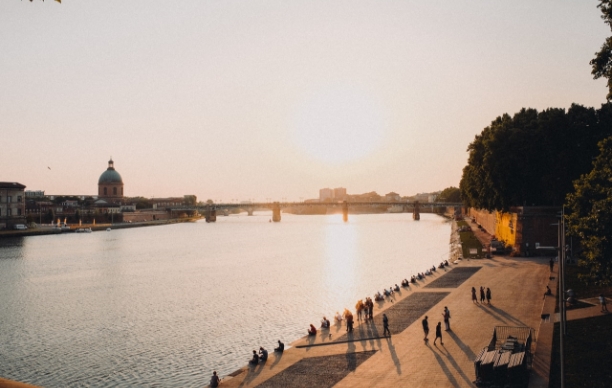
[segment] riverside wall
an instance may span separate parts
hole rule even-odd
[[[536,249],[536,246],[543,247],[557,247],[557,229],[553,224],[558,222],[558,213],[561,209],[556,207],[530,206],[532,207],[512,207],[508,212],[490,211],[482,209],[468,208],[467,215],[472,218],[487,232],[510,247],[515,252],[523,256],[533,256],[552,253],[550,249]]]
[[[80,225],[76,224],[69,224],[69,229],[63,229],[48,227],[32,228],[25,230],[4,230],[0,231],[0,238],[7,237],[22,237],[55,234],[68,233],[72,233],[81,228],[90,228],[94,231],[104,231],[108,228],[115,229],[119,229],[151,226],[172,224],[176,223],[191,222],[196,221],[202,217],[180,217],[182,218],[157,219],[157,220],[137,222],[108,223],[88,224],[84,224]]]

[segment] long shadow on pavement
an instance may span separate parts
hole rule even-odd
[[[427,347],[433,354],[436,360],[440,366],[442,370],[448,379],[450,384],[454,387],[459,387],[459,385],[453,374],[446,364],[440,354],[435,350],[438,349],[437,345],[434,345],[435,349],[428,344],[430,343],[426,343]]]
[[[395,347],[392,342],[392,338],[391,337],[387,337],[387,342],[389,349],[390,354],[392,358],[397,371],[398,375],[402,374],[400,361],[396,354]]]
[[[272,370],[278,363],[281,359],[283,355],[283,353],[281,352],[274,352],[275,359],[273,363],[271,364],[269,369]]]
[[[523,326],[527,326],[525,323],[520,320],[509,314],[503,310],[492,305],[488,305],[487,307],[494,311],[498,314],[506,318],[507,320],[512,321],[513,324]]]
[[[467,376],[459,366],[448,350],[444,347],[442,351],[441,349],[441,354],[446,357],[448,361],[461,377],[467,384],[473,386],[473,383]]]
[[[478,307],[481,308],[482,311],[490,315],[497,320],[507,325],[510,323],[504,319],[504,317],[495,313],[495,312],[488,308],[479,304]]]
[[[446,334],[455,341],[459,347],[466,355],[470,360],[475,360],[476,356],[469,346],[464,343],[454,332],[450,331]],[[485,340],[486,342],[486,337]]]

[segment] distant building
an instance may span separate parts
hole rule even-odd
[[[333,199],[333,193],[332,189],[329,188],[319,189],[319,200],[322,202],[329,199]]]
[[[33,198],[31,199],[38,198],[44,198],[45,194],[45,192],[41,190],[33,191],[29,190],[25,190],[25,197],[28,199]]]
[[[17,224],[25,224],[26,220],[25,202],[25,188],[26,186],[16,182],[0,182],[0,229],[8,228],[12,229]]]
[[[333,198],[337,200],[345,200],[347,196],[346,188],[339,187],[341,188],[335,188],[333,191]]]
[[[429,193],[420,193],[415,196],[415,201],[417,201],[421,203],[425,203],[429,202]]]
[[[398,193],[392,192],[391,192],[385,195],[385,201],[391,202],[395,202],[400,201],[401,197]]]
[[[124,184],[121,175],[115,170],[112,158],[108,161],[108,169],[101,174],[98,183],[98,197],[109,201],[119,201],[123,198],[124,192],[123,194]]]
[[[168,198],[154,198],[150,200],[153,209],[164,209],[170,207],[174,207],[183,206],[184,204],[184,197],[172,197]]]

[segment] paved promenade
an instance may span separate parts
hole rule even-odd
[[[554,315],[554,296],[542,298],[547,284],[555,291],[556,282],[548,267],[548,258],[511,258],[495,256],[491,259],[466,260],[436,272],[419,283],[401,291],[393,300],[375,305],[375,318],[373,323],[357,322],[353,335],[347,335],[344,327],[334,326],[329,330],[321,330],[315,338],[307,337],[297,340],[281,356],[271,352],[267,362],[254,368],[246,366],[223,379],[223,387],[276,387],[287,386],[384,387],[391,386],[414,387],[473,387],[475,378],[473,361],[480,349],[490,342],[494,326],[527,326],[535,329],[532,350],[535,354],[530,386],[547,388]],[[433,344],[436,323],[441,320],[445,305],[451,310],[451,331],[443,331],[443,343]],[[471,300],[471,286],[478,290],[480,286],[489,287],[492,292],[491,304],[474,304]],[[388,315],[392,337],[382,337],[382,312]],[[425,315],[429,316],[429,342],[424,342],[421,321]],[[553,309],[550,322],[543,321],[541,315],[547,306]],[[262,345],[271,351],[275,344],[253,344],[253,350]],[[404,277],[409,274],[398,274],[397,282]],[[305,332],[309,322],[304,322]],[[545,335],[540,339],[541,329]],[[245,354],[245,361],[251,355]]]

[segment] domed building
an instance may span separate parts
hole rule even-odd
[[[114,165],[112,158],[108,161],[108,169],[101,174],[98,183],[98,197],[103,199],[118,200],[123,199],[123,188],[124,186],[121,175],[115,170]]]

